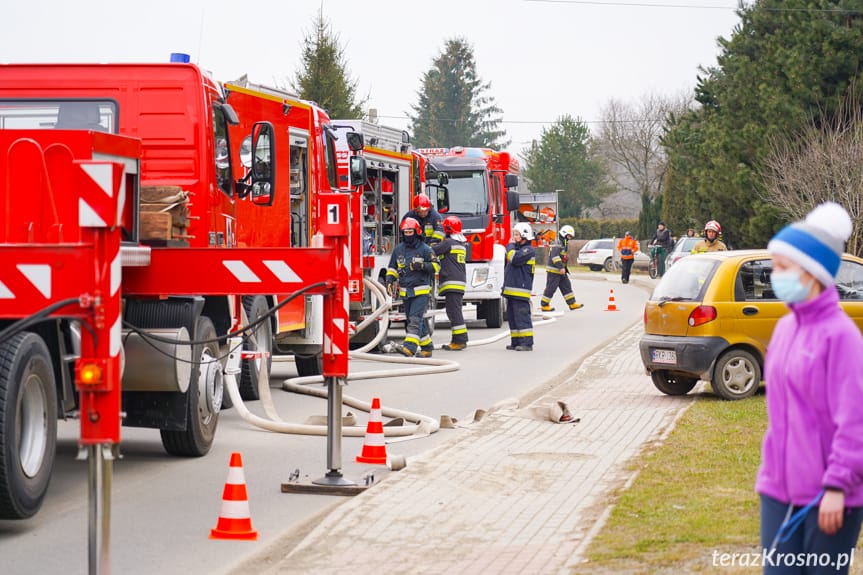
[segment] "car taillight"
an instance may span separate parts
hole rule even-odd
[[[643,312],[643,322],[645,325],[646,327],[648,315],[647,312],[647,304],[645,304]]]
[[[717,316],[716,308],[709,306],[697,306],[690,314],[688,320],[689,327],[694,327],[702,325],[714,320]]]

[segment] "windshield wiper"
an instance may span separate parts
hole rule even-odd
[[[658,305],[661,308],[665,304],[669,302],[673,302],[685,300],[689,298],[682,296],[677,296],[671,297],[665,296],[661,298],[660,297],[660,301]]]

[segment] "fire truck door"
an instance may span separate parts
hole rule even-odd
[[[310,232],[309,227],[310,210],[308,169],[309,163],[309,131],[292,128],[289,130],[290,140],[290,191],[291,243],[292,247],[305,247],[309,245]]]

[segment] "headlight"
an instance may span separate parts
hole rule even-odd
[[[473,271],[473,275],[471,279],[471,287],[476,287],[480,286],[484,284],[488,281],[489,269],[487,268],[478,268]]]

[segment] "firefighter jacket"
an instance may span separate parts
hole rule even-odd
[[[530,242],[508,244],[506,250],[506,265],[504,275],[504,285],[503,296],[529,300],[531,296],[533,281],[535,261],[535,251]]]
[[[412,247],[403,241],[394,250],[390,260],[386,274],[386,283],[399,282],[399,295],[403,298],[430,295],[434,276],[438,270],[438,266],[430,247],[423,242],[417,241]]]
[[[428,212],[425,218],[420,217],[416,210],[410,210],[403,216],[402,221],[408,217],[413,218],[419,222],[423,237],[426,244],[433,245],[444,239],[443,224],[443,218],[438,211],[432,208]]]
[[[560,275],[569,273],[568,266],[568,255],[566,243],[555,242],[550,246],[546,270],[546,273],[551,274],[558,274]]]
[[[451,236],[447,236],[443,241],[431,247],[440,262],[439,283],[438,293],[442,294],[452,291],[464,292],[466,284],[466,243],[457,240]]]
[[[727,251],[727,246],[721,241],[717,239],[710,243],[707,239],[703,239],[695,244],[690,253],[694,254],[717,251]]]
[[[627,260],[634,259],[635,255],[639,250],[638,242],[630,236],[620,239],[617,245],[617,249],[619,252],[622,260]]]

